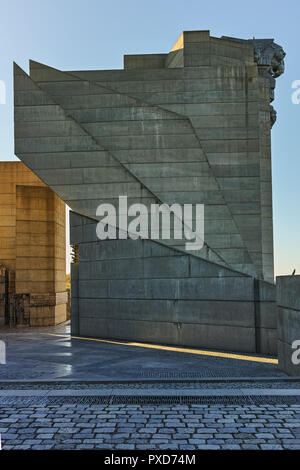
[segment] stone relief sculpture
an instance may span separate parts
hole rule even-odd
[[[273,39],[259,39],[245,40],[222,36],[225,39],[237,42],[252,43],[254,47],[254,60],[258,65],[260,74],[267,77],[270,81],[270,103],[274,100],[275,79],[282,75],[284,73],[285,67],[284,59],[286,54],[283,48],[279,45],[275,43]],[[270,104],[270,110],[271,123],[272,127],[276,121],[276,111]]]

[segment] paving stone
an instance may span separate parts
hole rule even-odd
[[[221,446],[215,445],[198,445],[195,447],[199,450],[217,450],[221,448]]]
[[[3,441],[8,440],[13,440],[18,439],[18,434],[3,433],[1,436]]]
[[[242,449],[247,450],[258,450],[259,448],[259,446],[254,444],[242,444],[241,447]]]
[[[261,444],[261,449],[266,450],[282,450],[283,448],[283,446],[282,445],[266,444]]]
[[[241,448],[241,446],[237,444],[223,444],[222,446],[221,444],[221,449],[228,450],[240,450]]]
[[[33,445],[32,448],[34,450],[49,450],[53,448],[55,446],[53,445],[44,445],[40,444],[38,445]]]
[[[125,449],[140,448],[191,450],[206,448],[227,449],[255,449],[300,448],[299,423],[300,407],[283,407],[279,405],[275,407],[234,405],[169,406],[163,407],[167,419],[153,418],[161,407],[148,407],[140,405],[134,409],[124,405],[113,407],[102,406],[101,410],[96,406],[81,406],[69,404],[56,407],[50,406],[38,414],[35,407],[27,407],[26,413],[17,413],[17,406],[5,407],[5,414],[0,414],[8,420],[1,428],[3,448],[22,446],[62,449],[87,448]],[[90,416],[102,415],[101,423]],[[201,422],[205,410],[206,422]],[[279,410],[287,410],[287,414],[280,414]],[[110,419],[111,415],[115,416],[113,424]],[[21,419],[16,421],[17,414]],[[128,419],[134,419],[131,424]],[[227,421],[221,423],[215,420]],[[138,417],[132,418],[133,413]],[[142,414],[146,418],[139,418]],[[258,418],[263,415],[267,418]]]
[[[205,443],[205,439],[190,439],[188,440],[189,444],[193,444],[197,445],[199,444],[203,444]]]
[[[80,444],[76,446],[76,449],[80,450],[84,450],[93,449],[94,447],[94,445],[90,444]]]
[[[132,444],[118,444],[114,446],[115,449],[124,450],[132,450],[136,447]]]

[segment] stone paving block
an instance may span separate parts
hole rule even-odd
[[[15,451],[16,450],[30,450],[30,446],[29,445],[21,444],[19,445],[17,445],[13,447]]]
[[[36,445],[32,446],[32,450],[49,450],[55,447],[53,446],[55,445],[46,445],[38,444],[40,445]]]
[[[78,432],[76,428],[61,428],[56,432],[60,433],[69,434],[76,434]]]
[[[237,444],[222,444],[221,447],[221,449],[226,450],[240,450],[241,448],[241,446]]]
[[[39,444],[41,443],[41,439],[37,439],[39,438],[35,439],[25,439],[23,443],[30,446]]]
[[[37,439],[52,439],[54,435],[55,434],[50,434],[51,433],[47,434],[39,434],[37,435]]]
[[[94,445],[90,444],[80,444],[76,446],[76,449],[81,450],[86,450],[93,449],[94,447]]]
[[[163,444],[167,444],[169,441],[169,439],[163,439],[155,438],[151,438],[149,442],[151,443],[149,444],[158,444],[156,445]]]
[[[118,444],[114,446],[116,447],[115,448],[119,450],[132,450],[136,447],[132,444]]]
[[[202,444],[204,445],[196,445],[196,448],[200,450],[217,450],[221,448],[221,446],[217,445],[206,445]]]
[[[98,433],[104,434],[107,433],[112,433],[116,431],[115,427],[95,427],[94,429],[93,427],[93,432]],[[119,428],[118,430],[117,428],[117,433],[124,432],[124,429]],[[131,432],[126,428],[125,427],[125,432],[127,433]],[[131,429],[130,427],[129,429]]]
[[[241,447],[242,449],[247,450],[258,450],[259,448],[259,446],[254,444],[242,444]]]
[[[209,435],[205,435],[203,439],[190,439],[188,440],[189,444],[193,444],[196,445],[200,444],[204,444],[206,439],[211,437],[213,437]]]
[[[283,448],[283,446],[282,445],[268,444],[261,444],[261,446],[260,446],[262,450],[282,450]]]
[[[3,433],[2,436],[1,435],[3,441],[8,440],[13,440],[18,439],[18,434]]]
[[[259,433],[255,434],[256,437],[260,439],[260,438],[263,439],[273,439],[274,437],[274,435],[270,433],[266,433],[268,432],[264,433]]]

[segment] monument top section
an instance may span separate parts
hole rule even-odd
[[[275,43],[273,39],[242,39],[223,36],[220,38],[210,36],[210,30],[204,30],[200,31],[183,31],[169,53],[163,54],[124,55],[124,69],[155,68],[171,68],[190,67],[224,65],[252,65],[257,64],[264,72],[268,72],[272,77],[276,78],[284,72],[284,61],[285,53],[282,47]]]

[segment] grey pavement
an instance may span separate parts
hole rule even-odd
[[[0,365],[0,381],[7,380],[17,381],[26,380],[32,381],[51,380],[94,380],[98,381],[113,380],[144,380],[201,379],[249,377],[282,378],[288,377],[274,364],[270,364],[203,355],[203,356],[163,350],[146,348],[78,339],[71,339],[66,336],[52,336],[54,335],[69,335],[69,325],[65,324],[58,327],[10,330],[0,330],[0,339],[6,343],[6,365]]]

